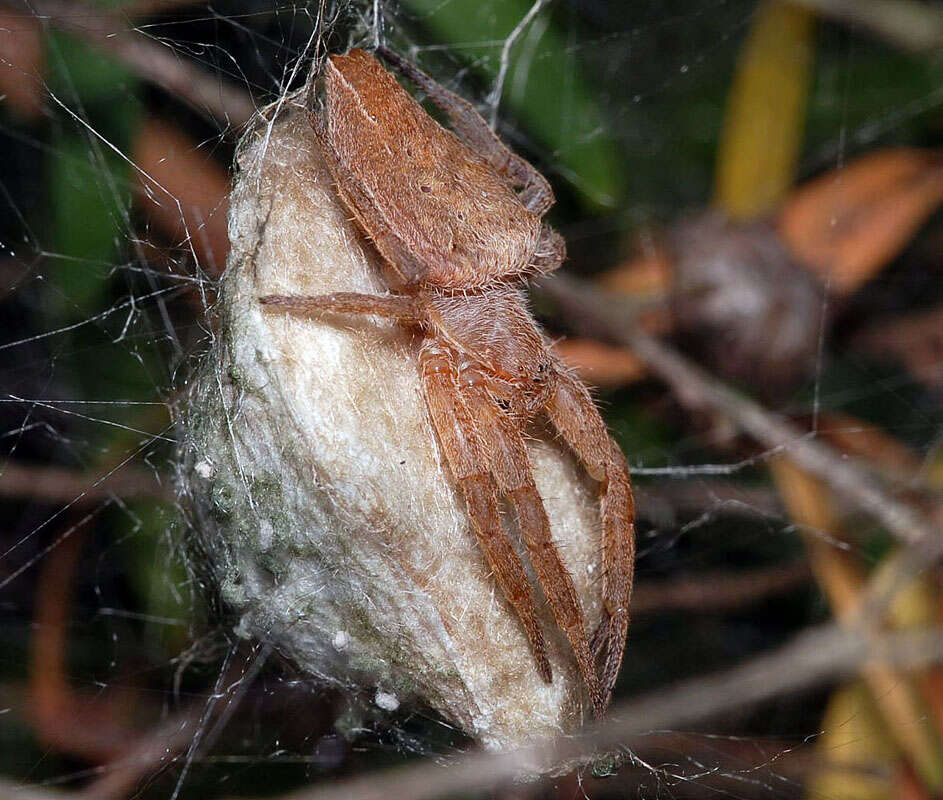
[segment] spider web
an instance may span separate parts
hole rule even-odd
[[[211,600],[200,571],[188,567],[172,479],[181,398],[195,363],[212,341],[216,283],[225,263],[225,184],[244,115],[303,87],[312,56],[385,41],[476,104],[504,138],[550,177],[559,198],[550,220],[569,241],[569,271],[590,278],[645,246],[652,229],[708,202],[725,99],[737,53],[757,10],[753,2],[709,0],[640,3],[591,0],[461,3],[457,0],[294,4],[144,2],[116,6],[0,5],[0,67],[6,75],[0,105],[2,228],[0,263],[0,611],[6,652],[0,662],[0,776],[52,794],[114,779],[113,796],[186,798],[280,793],[408,762],[452,763],[473,748],[469,739],[425,709],[398,708],[302,674],[265,643],[243,639]],[[598,394],[608,422],[628,456],[640,493],[638,585],[662,586],[740,570],[779,580],[803,557],[797,531],[766,478],[766,467],[780,451],[732,446],[723,425],[691,425],[660,383],[646,381]],[[547,797],[799,796],[812,772],[827,692],[815,686],[756,706],[735,708],[697,728],[653,730],[625,745],[623,765],[606,781],[588,772],[536,788]],[[940,56],[912,56],[841,21],[822,21],[801,171],[804,177],[838,166],[865,150],[896,145],[940,146]],[[665,593],[634,621],[616,701],[747,660],[829,616],[824,600],[801,574],[780,592],[694,610]],[[838,327],[825,326],[834,300],[825,292],[814,376],[773,410],[816,420],[823,411],[855,412],[911,445],[928,468],[943,443],[938,397],[903,367],[853,354],[841,338],[856,327],[847,312]],[[858,315],[891,315],[940,303],[938,219],[922,231],[901,261],[854,300]],[[824,541],[873,561],[885,543],[877,524],[865,519],[856,545],[819,533]],[[167,72],[181,63],[193,71],[174,83]],[[554,335],[568,328],[550,312],[545,319]],[[94,39],[100,25],[118,36]]]

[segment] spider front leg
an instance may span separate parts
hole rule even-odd
[[[600,716],[605,708],[604,696],[600,690],[589,640],[585,631],[584,616],[573,580],[553,540],[549,521],[535,482],[521,431],[510,417],[501,410],[482,383],[462,386],[467,404],[475,421],[484,450],[488,456],[490,469],[497,483],[499,491],[509,498],[514,507],[520,529],[538,579],[557,623],[569,640],[591,699],[596,716]]]
[[[498,507],[496,486],[486,467],[481,443],[475,435],[475,428],[470,411],[461,398],[454,368],[449,358],[434,347],[426,345],[421,354],[422,377],[427,406],[442,449],[453,476],[464,497],[469,518],[479,543],[501,589],[522,622],[536,660],[539,674],[547,684],[553,679],[542,631],[537,617],[530,584],[522,563],[504,531]]]
[[[557,269],[566,258],[566,245],[563,237],[547,225],[543,224],[531,264],[532,271],[539,274],[547,274]]]
[[[605,425],[589,393],[583,385],[562,370],[558,374],[558,384],[546,408],[548,415],[556,428],[584,465],[591,476],[600,482],[601,514],[603,529],[603,593],[606,615],[594,637],[593,648],[595,656],[602,654],[601,692],[607,704],[619,673],[627,634],[635,558],[634,503],[628,469],[621,451],[608,435]]]
[[[370,295],[358,293],[335,293],[324,295],[311,296],[301,295],[266,295],[258,298],[261,304],[276,307],[287,311],[313,315],[329,313],[371,315],[395,319],[403,322],[417,324],[421,322],[422,315],[415,301],[411,297],[393,295],[387,296]]]

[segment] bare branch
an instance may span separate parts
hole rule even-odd
[[[800,561],[794,564],[750,571],[735,572],[727,570],[694,575],[688,578],[655,583],[640,583],[633,592],[632,605],[632,615],[647,614],[665,610],[689,610],[699,612],[722,612],[740,608],[753,602],[788,591],[810,580],[812,575],[808,562]]]
[[[219,75],[207,72],[174,52],[171,48],[134,31],[126,18],[80,3],[61,0],[30,0],[25,10],[45,24],[80,38],[111,54],[142,78],[160,86],[198,111],[214,119],[225,128],[241,128],[254,114],[256,109],[248,92]],[[0,0],[3,6],[23,11],[24,5],[14,0]]]
[[[72,797],[72,793],[45,787],[36,787],[7,778],[0,777],[0,800],[62,800]]]
[[[683,356],[670,346],[643,331],[621,312],[611,295],[559,274],[542,282],[541,287],[558,302],[566,318],[589,335],[603,336],[627,346],[648,365],[649,369],[669,384],[682,404],[699,409],[708,408],[718,413],[773,452],[785,452],[799,466],[820,478],[840,496],[880,522],[898,539],[912,545],[922,543],[925,558],[932,559],[943,554],[943,538],[939,526],[908,504],[895,497],[870,473],[857,464],[844,459],[829,446],[769,411],[755,401],[734,391]]]
[[[35,501],[55,504],[62,503],[95,503],[114,497],[144,497],[168,501],[172,500],[172,492],[168,486],[162,486],[154,474],[143,470],[129,467],[110,473],[103,481],[96,475],[88,475],[75,470],[47,465],[34,466],[8,461],[0,463],[0,497],[19,498],[29,498]]]
[[[889,319],[883,319],[867,327],[853,338],[853,345],[875,355],[896,358],[904,362],[912,374],[931,388],[943,389],[943,364],[940,357],[943,352],[943,306],[928,311]]]
[[[74,796],[94,800],[118,799],[129,796],[140,780],[177,760],[181,752],[185,750],[193,740],[200,721],[198,714],[191,710],[170,718],[134,742],[127,753],[106,765],[98,779]]]
[[[570,763],[590,753],[627,750],[633,738],[650,732],[689,725],[736,707],[741,708],[849,674],[875,658],[905,667],[914,667],[943,659],[943,636],[940,632],[892,634],[870,639],[845,632],[830,623],[810,630],[777,650],[729,670],[706,677],[689,680],[614,707],[604,721],[588,727],[580,735],[548,741],[523,750],[499,753],[474,753],[447,768],[429,762],[382,771],[343,782],[336,782],[288,794],[282,800],[332,800],[340,796],[350,800],[429,800],[462,792],[484,791],[517,778],[533,763]]]

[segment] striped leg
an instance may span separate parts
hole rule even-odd
[[[498,406],[481,384],[464,388],[466,403],[473,417],[499,491],[507,496],[514,506],[519,526],[539,583],[543,590],[558,626],[563,630],[572,647],[597,716],[603,712],[605,705],[597,677],[590,644],[585,629],[584,618],[576,588],[553,540],[549,521],[533,478],[532,470],[521,431]]]
[[[551,682],[552,672],[529,581],[521,561],[511,544],[503,527],[498,506],[496,484],[487,469],[470,411],[460,396],[455,368],[448,356],[431,347],[425,347],[422,354],[422,374],[426,401],[439,442],[453,476],[465,499],[468,515],[480,546],[502,591],[522,622],[536,660],[539,673],[545,682]]]
[[[557,430],[583,463],[590,475],[600,482],[601,514],[603,529],[603,592],[606,616],[596,633],[593,642],[594,655],[602,658],[600,682],[605,704],[609,701],[621,665],[629,621],[629,606],[633,581],[635,548],[634,525],[634,505],[628,469],[621,451],[608,435],[606,428],[586,388],[568,374],[560,373],[558,385],[547,406],[547,413]]]

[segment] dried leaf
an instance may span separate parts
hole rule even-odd
[[[778,231],[788,248],[836,292],[847,294],[855,290],[892,261],[943,200],[943,158],[939,153],[916,149],[899,148],[870,154],[803,185],[787,200],[778,217]]]
[[[27,13],[16,14],[0,10],[0,92],[2,105],[10,107],[21,119],[32,121],[42,117],[45,96],[44,81],[44,60],[42,46],[42,36],[38,19]]]
[[[773,1],[764,3],[757,12],[740,60],[729,97],[719,150],[715,183],[715,205],[734,219],[748,219],[760,216],[775,208],[793,183],[805,120],[806,98],[808,94],[814,43],[813,15],[806,10],[791,4]]]
[[[841,539],[843,531],[831,495],[819,480],[801,471],[786,458],[777,458],[771,464],[772,473],[792,519],[799,525],[808,549],[813,571],[837,619],[853,621],[859,608],[866,577],[858,562],[847,552],[836,548],[830,539]],[[939,792],[943,787],[943,744],[915,677],[876,662],[866,666],[862,672],[874,700],[892,736],[930,791]],[[901,611],[901,619],[914,618],[913,608]],[[923,595],[919,590],[913,590],[915,598]]]
[[[644,366],[636,356],[627,348],[611,345],[591,339],[570,338],[559,342],[555,345],[555,349],[568,365],[574,369],[582,380],[599,387],[616,387],[637,381],[645,374]]]
[[[203,150],[175,126],[154,118],[146,118],[140,128],[133,145],[133,158],[139,169],[136,173],[138,184],[137,201],[153,225],[171,242],[192,247],[203,270],[213,276],[219,276],[225,266],[229,245],[226,220],[230,182],[226,171],[214,161],[208,151]]]

